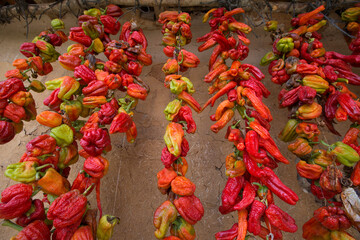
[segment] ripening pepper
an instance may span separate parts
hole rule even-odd
[[[80,223],[82,217],[86,210],[87,198],[83,195],[76,189],[68,192],[55,199],[51,204],[49,208],[47,213],[47,217],[49,220],[53,220],[53,226],[56,228],[62,228],[76,224]]]
[[[185,82],[181,80],[171,79],[169,86],[171,93],[175,94],[177,95],[181,93],[181,92],[186,90],[187,86]]]
[[[342,189],[341,178],[342,180],[342,172],[334,166],[332,165],[331,165],[327,167],[327,168],[322,174],[320,177],[320,181],[319,181],[321,188],[327,191],[331,191],[337,193],[341,193]]]
[[[315,149],[313,153],[314,157],[312,157],[312,159],[314,162],[314,163],[323,167],[326,167],[332,164],[332,157],[325,151],[327,150],[319,149]]]
[[[15,59],[12,64],[16,69],[22,70],[22,71],[30,68],[30,65],[28,61],[26,60],[28,59]]]
[[[80,66],[82,61],[79,56],[73,55],[67,54],[69,53],[65,53],[60,56],[59,56],[58,60],[61,66],[65,69],[70,71],[74,71],[74,69],[78,66]]]
[[[196,124],[192,116],[192,112],[189,106],[182,106],[179,111],[175,118],[172,120],[175,122],[181,121],[185,121],[186,123],[186,128],[187,128],[186,132],[190,134],[191,133],[195,133],[196,129]]]
[[[165,236],[167,232],[169,225],[170,224],[176,220],[177,216],[177,210],[173,204],[169,201],[167,200],[159,206],[156,210],[154,214],[153,223],[156,229],[155,233],[155,237],[158,239],[163,239]]]
[[[302,230],[303,228],[303,232],[302,237],[307,240],[313,240],[317,239],[322,240],[331,240],[330,235],[330,231],[326,228],[321,225],[321,223],[316,220],[315,217],[313,217],[303,225]]]
[[[296,166],[298,174],[302,177],[314,180],[319,179],[323,171],[323,168],[320,166],[316,164],[309,164],[302,160],[298,162]]]
[[[143,47],[137,57],[137,60],[141,62],[143,65],[148,66],[152,64],[152,56],[150,54],[146,53],[145,49]]]
[[[36,169],[36,165],[34,162],[30,162],[26,161],[28,162],[21,162],[13,164],[8,165],[6,170],[4,174],[7,177],[15,181],[23,183],[31,183],[35,181],[36,179],[36,173],[37,173]]]
[[[342,11],[341,17],[343,21],[351,22],[355,22],[357,21],[359,16],[360,16],[360,7],[352,7],[354,8],[350,8],[346,9],[343,13]]]
[[[64,124],[63,124],[59,126],[51,129],[50,136],[54,138],[55,138],[57,145],[61,147],[65,147],[71,144],[73,141],[74,140],[73,131],[68,125]]]
[[[49,194],[57,196],[64,194],[70,190],[70,184],[68,180],[62,176],[53,168],[49,168],[41,179],[37,181],[37,185],[40,187],[43,192]]]
[[[183,140],[184,134],[184,132],[182,128],[182,125],[177,123],[172,122],[167,125],[166,132],[164,136],[164,140],[169,152],[173,155],[177,157],[181,154],[182,149],[181,148],[181,144]]]
[[[182,65],[183,67],[196,68],[200,62],[199,58],[194,54],[183,49],[182,49],[178,55],[177,62],[178,60],[178,64]]]
[[[321,94],[325,92],[329,87],[329,82],[317,75],[307,75],[302,79],[302,83],[304,86],[308,86],[316,90],[317,93]]]
[[[79,89],[80,85],[80,83],[73,78],[65,76],[60,86],[60,89],[58,94],[58,98],[63,99],[61,100],[68,99]]]
[[[303,122],[301,123],[299,123],[296,128],[296,132],[300,138],[301,137],[302,137],[307,139],[313,142],[317,142],[318,141],[318,137],[320,133],[320,130],[319,130],[317,125],[313,123]]]
[[[311,186],[311,191],[313,195],[317,197],[317,198],[321,200],[324,199],[330,199],[334,197],[337,193],[335,192],[329,191],[324,189],[320,187],[319,181],[312,181]]]
[[[115,116],[112,122],[109,130],[110,134],[116,133],[117,132],[121,132],[119,133],[125,132],[129,130],[133,122],[130,115],[125,112],[122,111]]]
[[[90,22],[83,22],[81,27],[82,27],[83,30],[86,35],[90,37],[90,38],[94,40],[95,39],[99,37],[99,32],[95,29],[94,25]]]
[[[284,53],[290,52],[294,47],[294,42],[292,38],[290,37],[284,37],[282,38],[278,41],[276,45],[276,49],[281,52]]]
[[[181,107],[181,101],[180,101],[177,99],[175,99],[167,105],[164,111],[165,115],[165,117],[168,121],[172,121],[176,116],[178,114]]]
[[[298,120],[294,119],[290,119],[286,124],[285,126],[278,136],[280,140],[281,140],[284,142],[289,142],[295,140],[295,139],[297,136],[296,129],[299,123]]]
[[[181,217],[177,217],[175,221],[171,224],[170,233],[175,236],[177,236],[181,239],[186,240],[194,240],[196,237],[195,229],[194,229],[193,225],[192,225],[187,222]]]
[[[171,183],[171,190],[176,194],[182,196],[190,196],[194,194],[196,187],[194,183],[193,183],[187,178],[183,176],[177,176]]]
[[[20,106],[27,106],[31,103],[35,101],[34,100],[31,93],[29,92],[24,91],[20,91],[18,92],[12,96],[11,95],[10,101]]]
[[[271,62],[278,59],[278,56],[276,55],[271,51],[271,52],[266,53],[268,54],[263,55],[265,56],[261,59],[260,64],[261,66],[265,66],[269,64],[271,63],[269,62]]]
[[[305,138],[302,138],[298,137],[295,142],[289,145],[288,146],[288,150],[290,151],[297,156],[301,158],[301,157],[305,157],[307,155],[311,153],[312,149],[312,148],[309,143]]]
[[[39,49],[41,55],[41,53],[43,53],[47,55],[50,55],[51,56],[55,54],[55,49],[53,45],[47,42],[42,40],[39,40],[35,43],[37,48]]]
[[[84,45],[80,44],[73,44],[69,46],[68,45],[67,52],[70,55],[79,56],[83,56],[84,58],[85,54],[84,49]]]
[[[199,221],[200,221],[204,214],[204,209],[200,200],[194,195],[190,196],[184,196],[174,200],[174,206],[175,204],[177,210],[183,219],[189,223],[189,224],[194,225]]]
[[[0,144],[4,144],[10,141],[14,138],[15,134],[15,129],[13,125],[10,122],[6,121],[0,121]]]
[[[106,215],[102,216],[97,227],[97,231],[96,235],[98,240],[110,240],[113,234],[113,230],[115,226],[115,225],[120,223],[120,219],[117,217],[116,217],[109,215]]]
[[[0,210],[0,219],[11,219],[22,216],[25,213],[31,208],[31,202],[32,204],[31,196],[33,192],[32,186],[23,183],[19,183],[11,186],[2,191],[1,195]]]
[[[339,162],[345,165],[346,166],[351,167],[355,165],[360,159],[359,155],[353,148],[346,144],[342,142],[339,141],[332,145],[331,146],[333,149],[330,151],[327,152],[331,155],[329,156],[335,156],[338,162]]]
[[[94,128],[86,131],[85,131],[83,136],[81,140],[80,139],[80,144],[84,149],[86,152],[92,156],[96,156],[100,155],[104,151],[106,152],[111,151],[111,143],[109,134],[107,130],[108,129],[98,128]]]
[[[57,166],[58,168],[63,169],[77,162],[79,158],[78,149],[76,141],[74,141],[71,145],[64,147],[60,148],[58,165]]]
[[[322,106],[315,102],[311,103],[313,104],[305,104],[299,107],[296,113],[297,117],[304,120],[309,120],[314,119],[320,116],[322,112]]]
[[[8,70],[5,74],[5,78],[13,78],[11,77],[18,78],[24,80],[28,79],[30,77],[28,76],[27,76],[25,71],[23,72],[18,69],[14,69],[12,70]]]
[[[104,52],[104,48],[105,50],[103,42],[99,39],[101,38],[97,38],[95,39],[94,39],[92,44],[93,44],[92,48],[96,53],[100,53]]]
[[[88,97],[84,97],[82,102],[83,106],[83,107],[88,108],[96,108],[103,104],[107,103],[107,100],[105,96],[86,96]]]
[[[25,114],[25,118],[22,120],[27,121],[31,121],[36,119],[37,111],[36,107],[35,102],[31,102],[33,103],[28,104],[30,105],[24,106]]]
[[[70,78],[66,76],[65,76],[63,77],[62,77],[50,80],[45,82],[46,89],[50,90],[54,90],[58,88],[60,88],[61,85],[66,78]]]
[[[32,206],[30,210],[28,212],[17,218],[16,223],[17,224],[23,227],[25,227],[31,223],[37,220],[45,220],[46,218],[44,204],[40,199],[36,199],[32,201]]]
[[[177,60],[175,59],[168,59],[166,63],[163,65],[162,70],[166,75],[172,74],[176,74],[179,70],[179,65]]]
[[[269,32],[274,31],[276,31],[278,24],[278,22],[274,20],[266,22],[266,25],[264,26],[264,30]]]
[[[252,29],[250,29],[252,28],[244,23],[235,21],[236,22],[233,22],[229,23],[228,27],[230,31],[232,31],[237,32],[235,31],[240,31],[246,34],[250,33]]]
[[[127,86],[127,94],[132,97],[143,100],[147,99],[146,98],[148,93],[147,89],[146,89],[138,84],[136,84],[132,83]]]
[[[30,89],[35,92],[40,93],[44,91],[45,91],[46,88],[43,83],[38,80],[32,80],[32,81],[29,86]]]
[[[43,73],[43,68],[44,64],[42,58],[39,56],[35,56],[37,57],[33,57],[29,58],[31,68],[40,75],[40,73]]]
[[[232,154],[227,155],[226,160],[226,170],[225,172],[228,177],[232,178],[240,176],[242,176],[246,171],[245,163],[241,160],[236,158],[235,154],[234,153],[230,153]]]
[[[3,116],[13,121],[13,122],[18,123],[22,120],[25,120],[26,116],[26,113],[24,108],[18,105],[13,103],[9,103],[5,108],[4,113],[3,111]]]
[[[163,194],[166,194],[171,185],[171,182],[178,176],[176,172],[172,167],[168,168],[164,168],[160,171],[157,173],[157,177],[158,181],[157,183],[159,191]]]
[[[55,30],[64,29],[65,27],[65,25],[63,21],[57,18],[56,19],[52,19],[51,22],[51,27]]]
[[[322,207],[317,209],[314,213],[314,215],[315,219],[328,229],[333,230],[340,231],[345,230],[351,227],[351,224],[349,220],[345,214],[345,211],[335,206],[330,206],[326,207]]]
[[[73,100],[69,101],[65,100],[60,106],[60,109],[65,112],[70,121],[76,121],[79,117],[83,107],[81,101],[77,100]]]

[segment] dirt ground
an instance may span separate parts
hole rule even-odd
[[[137,20],[144,30],[149,42],[148,52],[153,56],[153,65],[144,68],[141,76],[151,87],[150,94],[145,102],[139,102],[134,118],[138,129],[138,136],[134,144],[126,143],[125,135],[117,134],[112,136],[113,150],[105,156],[111,161],[108,175],[103,178],[101,185],[101,196],[104,213],[115,215],[121,218],[121,222],[115,229],[114,239],[120,240],[129,239],[143,240],[154,239],[154,227],[152,221],[154,210],[167,198],[157,190],[156,173],[164,167],[160,160],[161,151],[164,146],[163,137],[167,123],[163,113],[165,107],[174,97],[163,85],[164,76],[160,69],[167,59],[162,51],[160,25],[151,20],[142,18]],[[237,218],[236,214],[221,215],[218,210],[221,200],[221,192],[226,182],[224,162],[226,155],[232,151],[231,144],[224,140],[224,130],[217,135],[210,131],[211,122],[209,117],[216,109],[207,108],[203,113],[193,115],[199,130],[193,135],[187,136],[190,146],[190,150],[186,159],[189,163],[188,177],[197,185],[196,194],[204,204],[205,214],[195,227],[198,240],[213,239],[216,232],[230,228]],[[272,83],[265,67],[260,68],[267,75],[263,82],[272,94],[265,102],[270,108],[274,117],[271,133],[282,152],[290,161],[290,165],[280,165],[276,172],[282,180],[298,194],[300,199],[295,206],[290,206],[277,199],[276,203],[295,218],[300,229],[294,234],[284,234],[284,239],[301,239],[301,226],[312,217],[313,211],[319,206],[312,195],[308,193],[300,186],[296,176],[295,157],[287,152],[287,145],[277,140],[277,135],[287,121],[287,109],[278,109],[277,98],[280,87]],[[22,57],[17,48],[25,41],[30,41],[35,35],[50,26],[50,19],[45,15],[39,20],[34,21],[30,26],[29,39],[26,40],[24,22],[15,21],[10,24],[0,26],[0,76],[12,67],[12,60]],[[4,172],[8,164],[18,162],[25,149],[26,143],[34,137],[48,132],[47,128],[41,126],[35,121],[25,124],[24,130],[9,143],[0,147],[1,156],[0,171],[0,191],[16,182],[4,177]],[[207,85],[202,80],[208,71],[207,65],[211,52],[197,52],[197,48],[200,44],[194,40],[208,32],[209,28],[207,24],[202,24],[200,14],[192,14],[192,23],[193,41],[184,48],[198,55],[201,62],[198,68],[190,70],[184,74],[194,83],[197,92],[193,95],[202,105],[208,98]],[[271,40],[268,34],[259,27],[249,36],[251,43],[249,56],[244,62],[258,66],[259,61],[265,53],[271,50]],[[348,50],[343,35],[332,26],[327,26],[323,31],[325,48],[347,54]],[[40,80],[44,82],[51,79],[72,73],[63,69],[59,64],[55,63],[53,72]],[[39,113],[45,109],[41,102],[51,92],[46,90],[43,94],[34,93]],[[17,232],[8,228],[0,227],[0,239],[8,239]],[[71,183],[85,160],[81,159],[72,169],[69,179]],[[68,13],[65,18],[67,29],[75,25],[76,19]],[[277,15],[278,22],[289,23],[290,15]],[[338,124],[337,128],[343,135],[350,124]],[[333,142],[341,138],[328,135],[327,140]],[[57,51],[63,53],[70,43],[68,42]],[[96,208],[94,193],[90,198],[92,206]],[[359,95],[360,87],[351,87]],[[352,230],[356,238],[360,240],[360,235]],[[328,132],[325,128],[321,132]],[[119,22],[124,23],[125,18]]]

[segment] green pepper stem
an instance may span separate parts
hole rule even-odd
[[[32,197],[34,197],[41,189],[38,187],[36,187],[33,191],[33,192],[31,196]]]
[[[319,142],[325,146],[330,147],[332,146],[328,144],[324,141],[322,140]]]
[[[16,224],[13,222],[9,220],[4,220],[2,224],[2,226],[7,226],[19,231],[20,231],[24,228],[22,227],[21,226]]]
[[[45,164],[41,166],[35,168],[36,171],[38,171],[45,168],[50,166],[53,167],[53,164],[48,163],[50,164]]]
[[[85,53],[92,50],[94,45],[94,41],[92,41],[91,45],[85,50],[84,51]]]
[[[19,50],[21,51],[32,54],[33,57],[35,57],[37,56],[33,53],[29,51],[22,49],[23,50]]]
[[[129,105],[125,108],[125,111],[128,113],[129,112],[132,105],[135,101],[136,100],[132,100]]]
[[[241,120],[242,119],[238,120],[235,124],[230,127],[233,129],[235,129],[237,126],[241,121]]]
[[[90,190],[91,192],[91,190],[95,184],[94,183],[90,185],[83,193],[83,194],[85,197]]]
[[[336,82],[343,82],[347,83],[350,81],[348,79],[344,78],[337,78]]]
[[[182,51],[180,51],[180,52],[182,56],[180,63],[179,61],[178,64],[181,65],[182,64],[184,59],[184,55]]]

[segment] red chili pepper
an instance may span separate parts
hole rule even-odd
[[[228,179],[225,188],[223,189],[221,198],[222,200],[222,206],[225,207],[234,206],[236,202],[238,195],[243,187],[244,183],[244,179],[243,176],[237,176],[239,177],[229,178]]]
[[[190,94],[185,91],[182,91],[178,96],[179,99],[184,101],[185,102],[191,107],[198,113],[202,111],[202,109],[200,105]]]
[[[235,210],[241,210],[245,209],[252,204],[255,198],[256,194],[255,190],[251,183],[247,182],[246,181],[245,186],[243,192],[243,197],[240,202],[236,203],[233,208]]]
[[[26,213],[31,207],[31,196],[33,192],[32,186],[25,184],[19,183],[21,184],[16,184],[11,186],[7,188],[1,193],[0,212],[0,219],[11,219],[19,217]]]
[[[286,164],[289,164],[289,161],[283,156],[273,140],[271,139],[267,139],[260,138],[259,141],[259,145],[267,150],[271,156],[272,156],[278,161],[282,162]]]
[[[238,223],[235,223],[232,227],[231,229],[219,232],[215,234],[215,236],[216,240],[232,240],[236,238],[238,234]]]
[[[237,83],[233,81],[231,81],[221,89],[205,103],[201,110],[202,112],[210,103],[212,107],[213,106],[216,100],[220,97],[225,94],[232,89],[234,89],[237,85]]]
[[[261,218],[262,218],[264,214],[266,209],[266,205],[263,203],[257,200],[254,200],[251,206],[251,209],[249,214],[248,225],[248,231],[256,236],[260,234],[261,230]]]
[[[270,204],[268,208],[266,209],[265,213],[271,224],[272,225],[280,229],[281,230],[292,233],[297,231],[297,226],[294,219],[288,214],[282,210],[277,206],[273,204]]]

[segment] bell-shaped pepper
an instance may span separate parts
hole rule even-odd
[[[171,234],[177,236],[181,239],[186,240],[194,240],[196,237],[195,229],[194,229],[193,225],[192,225],[187,222],[181,217],[177,217],[175,221],[172,223],[170,231]]]
[[[95,157],[91,156],[85,160],[83,168],[86,173],[95,178],[101,178],[106,175],[108,170],[109,164],[108,160],[100,156]]]
[[[317,125],[313,123],[303,122],[301,123],[299,123],[296,128],[296,132],[300,138],[301,137],[302,137],[307,139],[313,142],[317,142],[318,141],[318,137],[320,133],[320,131],[317,126]]]
[[[286,124],[285,126],[278,136],[280,140],[284,141],[285,142],[289,142],[294,140],[297,136],[296,129],[299,123],[298,120],[294,119],[290,119]]]
[[[70,190],[70,184],[68,180],[62,176],[53,168],[49,168],[41,179],[37,181],[37,185],[41,188],[44,193],[51,194],[57,196],[64,194]]]
[[[82,27],[83,30],[85,34],[91,38],[91,39],[95,39],[99,37],[99,32],[95,29],[94,25],[90,22],[83,22],[81,27]]]
[[[55,138],[57,145],[61,147],[65,147],[71,144],[74,140],[73,131],[68,125],[64,124],[63,124],[59,126],[51,129],[50,136],[54,138]]]
[[[42,40],[38,40],[37,42],[36,40],[36,44],[35,42],[37,48],[38,48],[40,52],[51,56],[54,54],[55,54],[55,49],[53,45],[47,42]]]
[[[175,118],[172,120],[175,122],[182,121],[186,121],[186,128],[187,128],[186,132],[189,133],[195,133],[196,129],[196,124],[192,116],[192,112],[189,106],[182,106],[179,111]]]
[[[20,91],[18,92],[12,96],[11,95],[10,101],[11,101],[17,105],[22,106],[27,106],[31,103],[35,101],[34,100],[31,93],[30,92]]]
[[[157,178],[158,180],[157,185],[158,183],[158,188],[162,194],[166,194],[171,185],[171,182],[178,176],[176,172],[172,167],[168,168],[164,168],[160,171],[157,174]]]
[[[17,59],[13,61],[12,65],[17,69],[22,70],[22,71],[30,68],[30,65],[28,61],[26,60],[28,59]]]
[[[0,99],[7,99],[19,91],[25,91],[25,88],[23,83],[22,80],[15,78],[11,78],[4,81],[0,82]]]
[[[3,116],[11,120],[16,123],[19,123],[21,120],[25,120],[26,116],[25,109],[22,107],[18,105],[13,103],[9,103],[5,108],[4,113],[3,111]]]
[[[61,100],[68,99],[79,89],[80,85],[80,83],[73,78],[65,76],[60,86],[60,90],[58,94],[58,98],[63,99]]]
[[[269,64],[273,61],[278,59],[279,57],[276,55],[271,51],[272,52],[268,52],[267,54],[263,55],[265,56],[261,59],[260,64],[261,66],[265,66]]]
[[[264,30],[269,32],[274,31],[276,31],[278,24],[278,22],[274,20],[266,22],[266,25],[264,26]]]
[[[105,85],[106,84],[109,89],[116,89],[120,87],[122,83],[122,79],[119,74],[112,74],[108,75],[104,80]],[[101,82],[103,81],[98,81]]]
[[[108,15],[101,15],[100,18],[101,23],[104,25],[104,31],[112,35],[116,35],[120,29],[120,23],[114,18]]]
[[[154,214],[153,223],[156,229],[155,233],[155,237],[158,239],[163,239],[165,236],[167,232],[169,225],[170,224],[176,220],[177,216],[177,210],[173,204],[169,201],[167,200],[159,206],[156,210]]]
[[[250,33],[251,31],[252,30],[250,26],[249,26],[244,23],[235,21],[236,22],[233,22],[229,23],[228,27],[230,31],[237,32],[235,31],[240,31],[246,34]]]
[[[8,165],[6,170],[4,174],[7,177],[15,181],[23,183],[30,183],[35,182],[36,178],[36,172],[37,174],[36,168],[36,164],[33,162],[21,162],[17,163]]]
[[[13,125],[9,122],[5,121],[0,121],[0,144],[4,144],[10,141],[14,138],[15,134],[15,129]]]
[[[184,196],[174,200],[174,204],[181,217],[183,217],[185,221],[187,221],[189,224],[194,225],[199,221],[200,221],[204,214],[204,210],[201,201],[194,195],[190,196]]]
[[[112,134],[118,132],[125,132],[129,130],[133,122],[130,115],[125,112],[122,111],[115,116],[112,122],[109,130],[110,134]]]
[[[29,88],[33,91],[39,93],[43,92],[46,88],[43,83],[38,80],[34,80],[30,83]]]
[[[39,54],[39,49],[37,48],[35,43],[32,43],[27,42],[23,43],[20,47],[20,49],[19,49],[21,53],[25,56],[29,58],[35,56],[35,55],[38,56]]]
[[[25,106],[24,105],[25,114],[25,118],[22,120],[27,121],[31,121],[36,119],[37,111],[36,107],[35,102],[31,102],[29,105]]]
[[[76,67],[75,66],[74,73],[74,77],[76,78],[80,78],[87,84],[88,84],[97,79],[95,73],[88,67],[84,65],[80,65]]]
[[[317,197],[317,198],[321,200],[324,199],[330,199],[334,197],[337,193],[335,192],[329,191],[322,188],[320,186],[318,181],[312,181],[311,186],[311,191],[313,195]]]
[[[317,93],[321,94],[325,92],[329,87],[329,82],[324,79],[318,75],[307,75],[302,79],[302,83],[304,86],[308,86],[316,90]]]
[[[109,102],[102,105],[101,104],[101,108],[98,113],[99,121],[99,123],[103,125],[108,124],[110,124],[114,118],[117,114],[117,111],[119,107],[114,97],[114,99]]]
[[[296,113],[297,117],[304,120],[309,120],[314,119],[320,116],[322,112],[322,106],[319,104],[315,102],[311,103],[313,104],[305,104],[299,107]]]
[[[55,30],[64,29],[65,27],[65,26],[64,22],[60,19],[56,18],[57,19],[52,19],[51,22],[51,27]]]
[[[327,168],[322,174],[320,177],[320,184],[321,188],[326,190],[327,191],[331,191],[336,193],[340,193],[342,190],[342,186],[341,182],[342,176],[342,172],[334,166],[332,165],[331,165],[327,167]]]
[[[95,187],[95,186],[100,180],[100,179],[92,177],[88,174],[83,171],[79,173],[78,174],[73,183],[71,189],[72,190],[76,189],[80,191],[80,193],[85,194],[85,196],[89,195]]]
[[[80,66],[82,61],[79,56],[73,55],[67,54],[69,53],[65,53],[60,56],[59,56],[58,60],[61,66],[65,69],[70,71],[74,71],[77,66]]]
[[[63,146],[60,150],[59,157],[58,168],[63,169],[77,162],[79,158],[78,149],[78,147],[76,141],[74,141],[71,145],[64,147]]]
[[[282,37],[276,44],[276,49],[281,52],[284,53],[290,52],[294,47],[294,43],[293,38],[289,37]]]
[[[139,84],[132,83],[127,86],[127,94],[132,97],[143,100],[145,100],[148,94],[148,90],[145,88],[139,85]]]
[[[56,228],[62,228],[70,226],[75,224],[79,224],[86,210],[87,198],[78,191],[80,190],[72,190],[68,192],[55,199],[50,206],[47,213],[47,217],[49,220],[53,220],[53,226]]]
[[[323,169],[321,166],[314,164],[309,164],[302,160],[298,162],[296,166],[297,171],[300,176],[305,178],[314,180],[319,179],[323,171]]]
[[[81,27],[80,30],[82,31],[76,31],[78,32],[72,31],[70,31],[68,39],[83,45],[86,47],[89,47],[91,45],[92,41],[92,39],[84,33],[84,32]]]
[[[313,153],[312,158],[311,158],[315,164],[319,165],[326,168],[328,166],[332,164],[332,157],[325,151],[327,150],[319,149],[315,149]]]
[[[168,121],[172,121],[176,116],[178,114],[181,107],[181,101],[180,101],[177,99],[175,99],[167,105],[164,111],[165,115],[165,117]]]
[[[84,107],[89,108],[96,108],[103,104],[104,104],[108,101],[107,100],[105,96],[86,96],[88,97],[84,97],[82,103]]]
[[[176,194],[182,196],[190,196],[194,194],[196,188],[195,184],[185,177],[181,176],[177,176],[171,183],[171,190]]]
[[[232,178],[240,176],[242,176],[246,171],[245,163],[242,160],[238,159],[237,158],[233,152],[226,157],[226,170],[225,172],[228,177]]]
[[[30,77],[28,76],[27,76],[25,71],[23,72],[22,72],[18,69],[14,69],[12,70],[8,70],[5,74],[5,78],[18,78],[24,80],[28,79]]]
[[[183,91],[187,89],[186,83],[183,81],[182,80],[178,80],[172,79],[170,82],[169,86],[170,88],[171,93],[178,95],[179,94]]]
[[[77,100],[72,100],[68,101],[66,100],[60,105],[60,109],[66,113],[70,121],[76,121],[79,117],[82,111],[83,106],[82,105],[81,101]]]
[[[98,128],[94,128],[86,131],[85,131],[83,136],[81,140],[80,139],[80,144],[84,149],[86,152],[92,156],[97,156],[101,154],[104,150],[106,152],[111,151],[111,143],[109,134],[107,130],[108,129]]]
[[[73,235],[70,240],[81,240],[83,239],[94,240],[94,239],[91,227],[89,226],[82,226],[78,228]]]
[[[301,158],[301,157],[305,157],[307,155],[311,153],[312,149],[312,148],[308,141],[304,138],[302,138],[298,137],[295,142],[289,145],[288,146],[288,150],[290,151],[297,156]]]
[[[200,62],[199,58],[194,54],[185,50],[182,49],[178,55],[178,57],[177,59],[179,64],[185,67],[194,68],[196,68]]]
[[[110,240],[113,234],[113,230],[115,226],[115,225],[120,223],[120,219],[117,217],[116,217],[109,215],[106,215],[102,216],[97,227],[97,230],[96,235],[98,240]]]
[[[302,237],[307,240],[317,239],[326,240],[330,240],[330,231],[326,228],[322,226],[320,222],[319,222],[313,217],[303,225],[303,232]]]
[[[60,89],[58,88],[57,88],[43,101],[43,104],[47,106],[51,109],[55,111],[59,111],[60,110],[60,106],[62,102],[62,100],[58,98],[58,93]]]
[[[314,215],[315,219],[328,229],[333,230],[340,231],[345,230],[351,227],[351,224],[349,220],[345,214],[345,211],[335,206],[331,206],[327,207],[322,207],[317,209],[314,213]]]
[[[335,156],[338,162],[339,162],[345,165],[346,166],[351,167],[355,165],[360,159],[359,155],[353,148],[346,144],[342,142],[339,141],[332,145],[331,144],[331,148],[334,148],[328,153],[332,156]]]
[[[167,61],[162,68],[162,71],[167,75],[172,74],[176,74],[179,70],[179,65],[177,60],[175,59],[168,59]]]
[[[181,154],[182,149],[181,148],[181,144],[183,140],[184,134],[184,132],[182,128],[182,125],[177,123],[172,122],[167,125],[166,132],[164,136],[164,140],[169,152],[173,155],[177,157]]]
[[[14,240],[33,239],[42,240],[46,240],[50,239],[51,233],[48,226],[45,222],[40,220],[36,220],[28,225],[24,228],[15,236],[10,239]]]
[[[0,211],[0,219],[11,219],[22,216],[24,214],[31,208],[31,202],[32,204],[31,196],[33,192],[32,186],[27,184],[19,183],[6,188],[1,194]]]
[[[342,11],[341,17],[343,21],[352,22],[356,22],[358,20],[358,16],[360,16],[360,7],[353,7],[346,9],[343,13]]]

